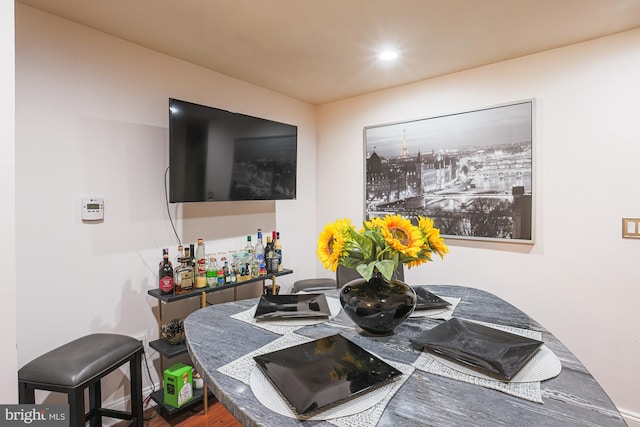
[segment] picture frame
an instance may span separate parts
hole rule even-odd
[[[451,238],[534,244],[534,122],[535,100],[529,99],[511,103],[452,114],[365,127],[363,131],[365,168],[365,219],[392,214],[400,214],[416,223],[419,215],[431,218],[443,237]]]

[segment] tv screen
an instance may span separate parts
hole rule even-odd
[[[255,200],[279,200],[296,198],[297,137],[297,126],[277,122],[169,98],[169,163],[169,190],[171,203],[188,202]]]

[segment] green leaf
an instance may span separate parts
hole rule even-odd
[[[388,280],[391,280],[394,273],[396,269],[398,264],[392,260],[383,260],[375,263],[375,266],[380,273]]]
[[[368,237],[376,246],[379,249],[386,247],[386,244],[383,236],[378,232],[374,230],[365,230],[364,235]]]
[[[358,265],[356,269],[365,280],[368,281],[371,279],[375,266],[375,262],[372,262],[368,264],[362,264]]]

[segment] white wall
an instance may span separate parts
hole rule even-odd
[[[170,210],[185,244],[203,236],[209,251],[241,249],[245,244],[247,234],[255,234],[256,228],[281,230],[285,251],[285,267],[293,268],[295,273],[279,281],[286,286],[313,268],[315,193],[315,108],[310,105],[172,58],[19,4],[16,8],[16,155],[17,323],[18,363],[19,367],[48,350],[77,337],[96,332],[135,334],[144,330],[152,340],[158,337],[154,314],[157,302],[146,293],[157,286],[157,273],[162,247],[169,247],[174,257],[177,244],[165,209],[164,176],[168,163],[168,97],[173,97],[297,125],[299,133],[298,200],[282,202],[205,203],[194,205],[171,205]],[[83,224],[80,218],[80,197],[93,195],[105,198],[105,221],[98,224]],[[13,247],[3,240],[3,260]],[[105,391],[105,399],[114,399],[120,395]],[[3,230],[11,224],[2,220]]]
[[[0,70],[0,97],[3,101],[0,105],[0,196],[3,201],[3,207],[0,213],[0,269],[3,273],[0,289],[2,296],[0,300],[0,322],[3,326],[2,343],[0,347],[3,361],[0,365],[0,377],[4,378],[4,385],[0,389],[0,403],[17,403],[16,306],[15,225],[15,92],[15,76],[14,71],[15,59],[14,36],[14,0],[0,0]]]
[[[525,311],[562,340],[590,370],[620,409],[640,414],[640,331],[640,312],[637,307],[640,296],[640,271],[637,267],[640,250],[640,240],[621,239],[621,217],[640,217],[640,202],[636,173],[640,156],[640,126],[638,103],[640,96],[640,34],[638,30],[531,56],[321,106],[318,110],[318,198],[323,207],[316,225],[318,231],[327,222],[346,216],[357,222],[363,218],[363,126],[449,114],[531,98],[536,98],[535,141],[536,242],[534,246],[447,240],[451,250],[444,262],[436,262],[408,271],[407,279],[409,283],[457,284],[484,289],[499,296]]]

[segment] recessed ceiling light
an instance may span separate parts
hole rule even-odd
[[[379,58],[382,60],[388,61],[396,59],[398,57],[398,53],[396,51],[389,50],[382,52],[379,56]]]

